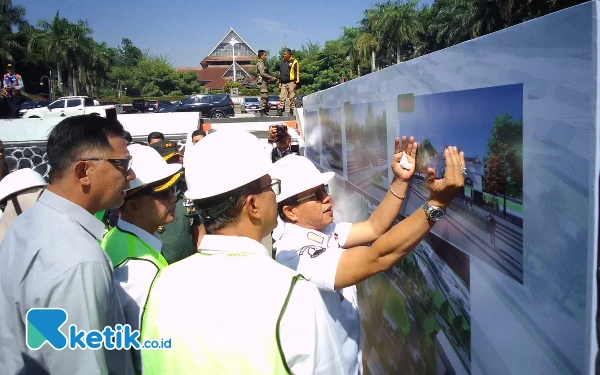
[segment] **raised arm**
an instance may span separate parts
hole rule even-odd
[[[356,284],[375,274],[390,268],[413,249],[431,229],[436,222],[427,217],[424,209],[420,207],[411,215],[375,240],[371,247],[364,246],[352,247],[343,246],[347,249],[342,253],[336,270],[335,283],[335,288],[341,288]],[[436,180],[436,173],[434,169],[428,167],[426,185],[431,193],[427,203],[438,208],[446,208],[450,203],[455,195],[464,185],[463,167],[465,164],[463,152],[458,152],[456,147],[452,146],[443,150],[446,162],[446,171],[444,177]]]

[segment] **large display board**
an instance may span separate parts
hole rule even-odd
[[[366,374],[592,374],[598,348],[596,335],[598,246],[599,154],[598,97],[597,2],[590,2],[376,72],[304,98],[306,154],[319,168],[337,173],[329,189],[334,200],[336,221],[365,221],[386,193],[392,177],[390,166],[394,136],[413,135],[419,141],[418,168],[398,221],[418,210],[428,194],[423,182],[425,167],[433,167],[441,178],[444,173],[443,151],[446,145],[456,145],[466,153],[467,171],[464,190],[453,200],[445,217],[412,253],[389,270],[370,278],[359,286],[364,369]]]

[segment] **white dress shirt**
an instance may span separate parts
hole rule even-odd
[[[280,222],[279,228],[275,228],[277,235],[273,237],[275,241],[273,246],[276,251],[276,261],[298,272],[318,287],[331,318],[332,318],[337,338],[342,347],[347,371],[351,374],[362,374],[362,356],[360,338],[360,323],[356,285],[336,290],[334,286],[337,267],[341,256],[344,250],[342,247],[346,241],[352,225],[351,223],[330,224],[322,232],[303,228],[295,224]]]

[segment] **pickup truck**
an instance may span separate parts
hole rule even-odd
[[[91,114],[106,117],[106,109],[116,109],[116,113],[122,113],[122,107],[120,104],[102,105],[94,105],[94,99],[83,96],[69,96],[67,97],[62,97],[45,107],[31,109],[24,114],[23,118],[36,118],[45,119],[47,118],[68,117],[87,114]]]

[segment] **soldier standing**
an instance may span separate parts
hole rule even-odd
[[[10,116],[14,118],[19,118],[19,112],[22,99],[21,92],[24,86],[22,77],[18,74],[15,73],[15,69],[13,65],[9,63],[7,66],[7,73],[3,77],[3,81],[2,83],[7,100],[10,110]]]
[[[279,87],[280,89],[280,100],[277,112],[277,116],[282,116],[285,108],[285,102],[287,98],[290,101],[289,108],[289,115],[293,117],[293,111],[295,107],[295,91],[299,82],[299,65],[297,60],[291,56],[291,50],[287,47],[284,51],[283,60],[280,65]]]
[[[257,78],[257,85],[259,89],[260,93],[260,97],[259,112],[261,116],[267,116],[269,111],[268,102],[268,80],[275,81],[278,79],[276,77],[269,75],[268,68],[265,62],[267,58],[267,54],[265,50],[259,50],[258,53],[259,60],[257,64],[258,77]]]

